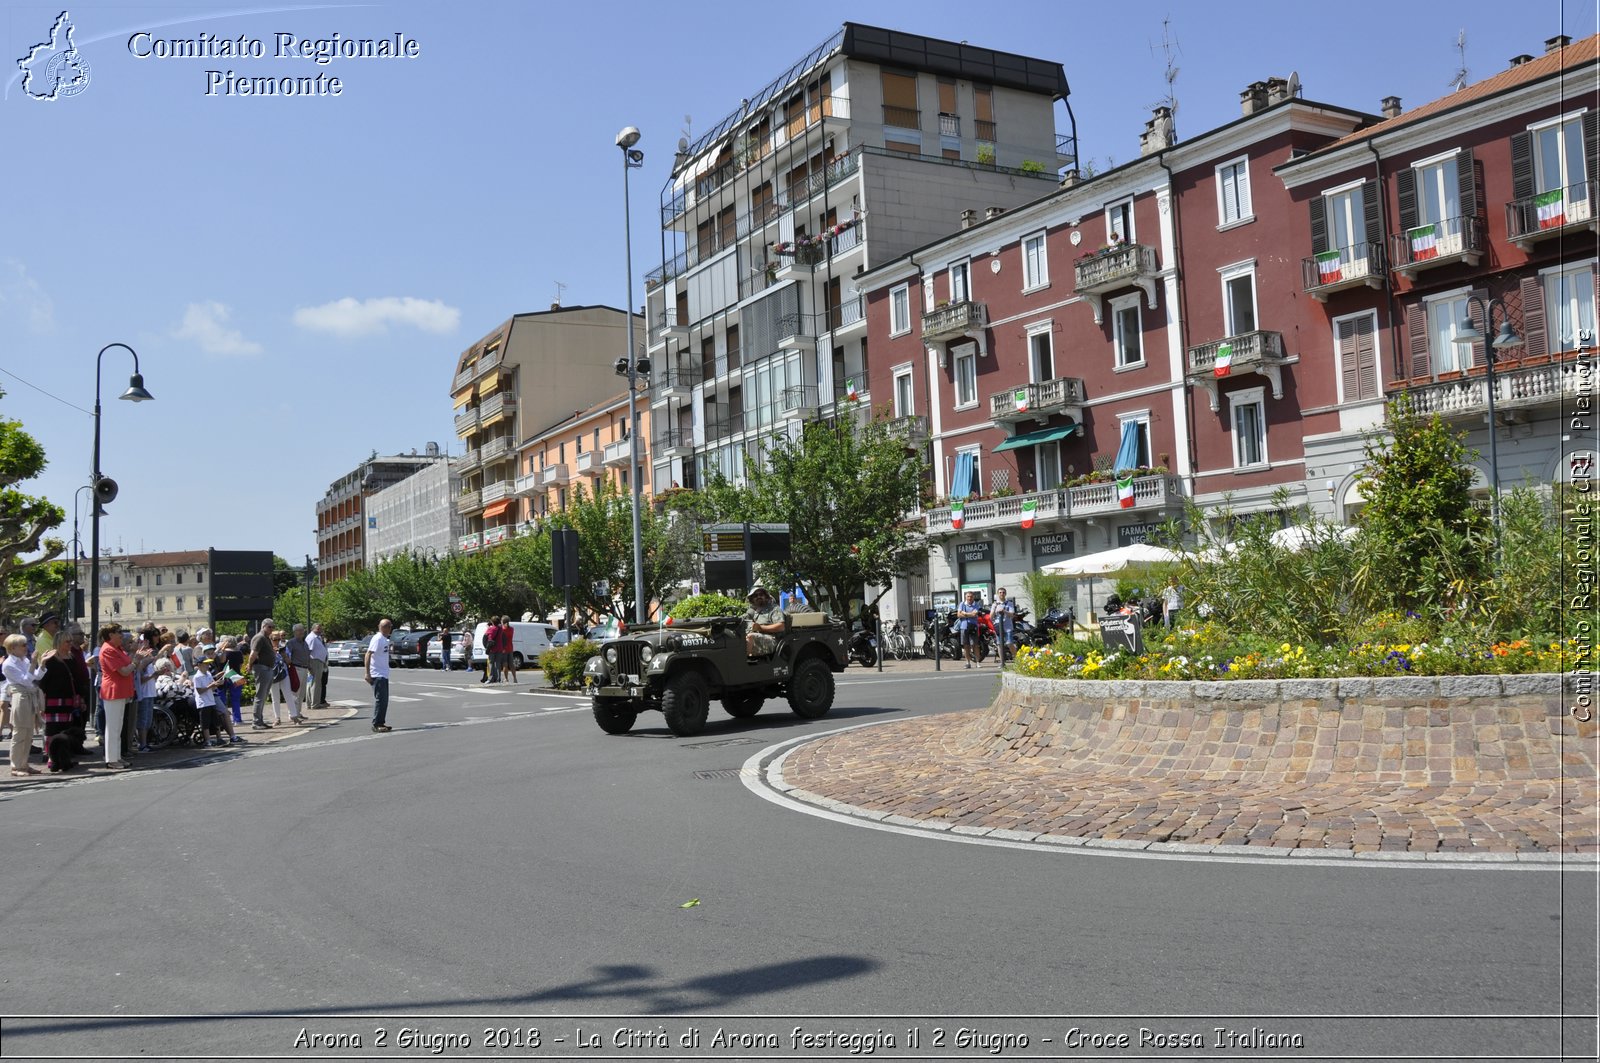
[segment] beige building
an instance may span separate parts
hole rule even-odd
[[[617,380],[613,366],[627,352],[627,316],[623,311],[603,306],[555,307],[548,311],[515,315],[465,350],[458,358],[450,391],[456,408],[455,429],[467,452],[458,462],[462,486],[454,507],[465,523],[458,545],[469,550],[483,544],[487,532],[497,540],[513,532],[522,513],[516,489],[521,466],[519,441],[615,395]],[[642,319],[635,317],[636,342],[643,343]]]
[[[99,601],[100,623],[115,622],[126,628],[136,628],[148,620],[175,630],[196,631],[208,624],[210,584],[208,550],[197,550],[101,556],[99,567]],[[79,562],[78,582],[84,587],[86,604],[90,596],[91,561],[87,557]],[[85,618],[86,627],[93,618]]]

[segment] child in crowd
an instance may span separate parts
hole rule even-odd
[[[191,680],[203,738],[207,745],[221,747],[227,745],[220,737],[217,721],[218,716],[216,691],[217,679],[205,665],[201,664],[194,672]]]

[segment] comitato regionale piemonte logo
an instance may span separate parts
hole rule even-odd
[[[86,89],[90,82],[90,68],[73,42],[74,27],[69,12],[64,10],[56,19],[47,40],[34,46],[17,61],[22,73],[21,89],[29,98],[48,102],[77,95]]]

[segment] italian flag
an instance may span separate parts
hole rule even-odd
[[[1036,500],[1031,498],[1024,501],[1022,506],[1021,525],[1022,529],[1030,529],[1034,526],[1036,513]]]
[[[1134,504],[1134,478],[1131,473],[1125,477],[1119,478],[1116,481],[1119,504],[1120,508],[1132,508]]]
[[[1014,399],[1016,411],[1020,413],[1026,413],[1029,406],[1027,389],[1019,389],[1014,392]]]
[[[1324,284],[1337,283],[1341,278],[1341,253],[1336,250],[1315,255],[1319,276],[1319,283]]]
[[[951,504],[950,511],[951,524],[953,528],[959,530],[963,528],[964,520],[964,502],[956,501]]]
[[[1217,378],[1228,376],[1231,368],[1232,350],[1231,344],[1223,343],[1218,347],[1214,365],[1214,374]]]
[[[1431,224],[1411,229],[1409,235],[1411,243],[1413,260],[1418,261],[1430,259],[1437,256],[1437,227]]]
[[[1554,228],[1565,224],[1564,203],[1564,195],[1562,190],[1557,189],[1537,195],[1532,201],[1537,209],[1538,228],[1543,229]]]
[[[846,397],[848,401],[858,401],[859,397],[859,393],[855,378],[848,378],[846,384]]]

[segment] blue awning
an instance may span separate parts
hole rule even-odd
[[[1061,427],[1049,428],[1029,433],[1022,433],[1006,440],[995,447],[994,453],[1052,442],[1065,438],[1079,431],[1081,427],[1075,423]]]

